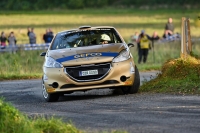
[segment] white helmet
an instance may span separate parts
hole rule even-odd
[[[102,34],[101,37],[101,39],[107,41],[111,41],[110,37],[106,34]]]

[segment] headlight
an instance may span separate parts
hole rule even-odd
[[[45,64],[44,65],[45,67],[54,68],[62,68],[63,67],[62,64],[58,63],[60,62],[54,61],[56,60],[51,57],[46,57]]]
[[[130,58],[130,54],[129,51],[125,50],[124,50],[122,51],[121,51],[119,55],[113,59],[113,62],[119,62],[127,60]]]

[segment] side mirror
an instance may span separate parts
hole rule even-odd
[[[46,52],[42,52],[40,55],[41,56],[45,56],[46,54]]]
[[[134,45],[133,43],[128,43],[128,47],[130,48],[135,46]]]

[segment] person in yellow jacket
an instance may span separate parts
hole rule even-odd
[[[144,33],[146,32],[143,30],[142,30],[140,35],[139,36],[137,43],[138,41],[138,48],[139,52],[138,53],[139,57],[138,61],[139,65],[143,59],[143,63],[146,63],[148,55],[149,49],[151,48],[150,45],[150,41],[151,37]]]

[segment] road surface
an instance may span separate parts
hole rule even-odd
[[[121,95],[117,92],[109,89],[93,90],[86,92],[78,92],[62,96],[58,102],[47,103],[43,99],[41,93],[41,80],[17,80],[13,81],[0,81],[0,95],[10,102],[21,111],[31,116],[53,116],[61,118],[67,122],[71,120],[75,125],[78,128],[87,132],[111,131],[118,130],[124,130],[133,133],[196,133],[200,133],[200,97],[196,95],[186,95],[188,96],[180,95],[159,94],[141,93],[126,95]],[[140,73],[142,81],[147,81],[156,77],[156,72],[148,72],[144,73]]]

